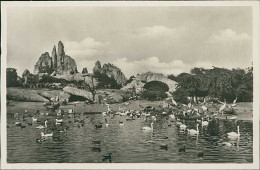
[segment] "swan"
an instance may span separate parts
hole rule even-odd
[[[199,132],[198,128],[199,124],[197,124],[197,126],[196,130],[194,129],[187,129],[189,135],[195,135],[199,134]]]
[[[237,132],[238,133],[234,132],[227,133],[228,137],[233,138],[241,136],[240,135],[239,126],[237,126]]]
[[[45,134],[42,132],[41,131],[41,136],[44,137],[52,137],[53,136],[53,132],[49,134]]]
[[[47,128],[47,121],[48,123],[47,119],[45,122],[45,126],[40,125],[37,127],[35,128],[40,129]]]
[[[185,130],[187,126],[185,124],[181,124],[180,126],[180,130]]]
[[[202,126],[208,126],[209,121],[208,123],[208,121],[204,121],[202,117],[202,123],[201,121]],[[209,118],[208,117],[208,119],[209,119]]]
[[[227,147],[232,147],[234,144],[228,142],[224,142],[221,144]]]
[[[152,121],[151,126],[152,127],[143,127],[142,130],[149,131],[153,130],[153,125],[154,123]]]

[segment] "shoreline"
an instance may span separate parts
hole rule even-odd
[[[229,114],[223,114],[225,115],[218,117],[221,119],[234,119],[240,120],[251,121],[253,120],[253,103],[251,102],[246,102],[244,103],[237,103],[237,105],[234,109],[236,114],[231,115]],[[76,111],[74,112],[85,113],[93,113],[102,112],[100,113],[107,111],[107,106],[102,104],[88,104],[84,106],[84,102],[71,102],[64,106],[60,106],[59,110],[60,109],[63,109],[66,113],[69,109],[73,109]],[[48,112],[46,108],[43,106],[43,102],[28,102],[12,101],[12,104],[7,106],[7,114],[20,112],[26,110],[30,112],[36,113],[37,110],[40,110],[42,112]],[[132,100],[127,102],[127,104],[123,103],[110,104],[110,108],[114,111],[119,111],[119,107],[123,108],[126,110],[141,110],[148,106],[160,107],[159,106],[159,101],[154,101],[154,102],[143,100]],[[214,106],[208,105],[208,107],[209,113],[218,111],[218,109],[221,105]],[[200,106],[194,105],[198,108]]]

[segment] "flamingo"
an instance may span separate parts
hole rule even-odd
[[[232,102],[234,103],[230,105],[233,107],[235,107],[236,106],[237,96],[236,99]]]
[[[227,133],[228,137],[231,138],[236,138],[240,136],[239,126],[237,126],[237,132],[233,132]]]
[[[223,112],[226,106],[226,100],[225,100],[223,105],[219,108],[219,113],[222,113],[223,116]]]

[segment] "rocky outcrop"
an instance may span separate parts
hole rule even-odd
[[[40,73],[46,73],[51,74],[53,72],[52,59],[49,54],[50,53],[46,52],[42,54],[34,67],[34,72],[35,74]]]
[[[72,87],[67,86],[63,88],[63,91],[69,94],[77,96],[80,96],[89,100],[92,100],[93,98],[93,96],[91,92],[85,90],[79,89]]]
[[[140,75],[137,75],[135,79],[130,83],[123,87],[122,90],[126,90],[130,89],[134,87],[137,91],[137,92],[142,90],[142,89],[145,84],[145,83],[153,81],[159,81],[163,82],[168,85],[169,89],[170,92],[175,91],[176,85],[177,83],[174,81],[169,79],[165,76],[163,74],[157,73],[148,72]]]
[[[58,43],[58,52],[56,52],[56,46],[53,47],[52,53],[52,57],[50,57],[48,52],[45,53],[41,55],[34,68],[34,74],[42,73],[46,73],[51,74],[55,71],[55,74],[66,75],[74,74],[78,72],[77,70],[77,66],[75,60],[70,57],[71,56],[65,55],[64,46],[62,42],[60,40]]]
[[[95,68],[94,66],[93,71],[94,75],[105,75],[109,77],[110,78],[114,78],[117,83],[117,84],[121,85],[125,85],[125,84],[127,80],[123,72],[117,67],[112,64],[108,63],[109,64],[104,64],[102,68],[101,65],[101,64],[98,60],[95,64]]]
[[[55,97],[58,96],[60,101],[64,101],[65,100],[69,101],[70,96],[69,94],[62,91],[56,90],[52,91],[48,91],[42,90],[37,92],[39,93],[38,94],[44,97],[45,98],[49,99],[50,101],[50,99]]]
[[[39,95],[37,91],[35,90],[28,89],[14,88],[7,88],[7,99],[10,100],[16,101],[29,102],[46,102],[49,101],[45,98]]]

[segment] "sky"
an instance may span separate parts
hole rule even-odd
[[[183,72],[189,72],[191,68],[196,67],[213,68],[211,66],[229,68],[246,68],[251,66],[253,58],[252,35],[252,7],[209,7],[204,7],[9,7],[7,15],[7,66],[16,68],[20,76],[25,69],[28,69],[32,72],[35,64],[42,53],[47,52],[51,53],[54,45],[57,45],[59,40],[63,42],[65,49],[65,54],[71,56],[76,62],[80,73],[83,67],[87,67],[90,73],[95,63],[98,59],[102,64],[107,63],[111,63],[120,68],[127,77],[149,71],[161,73],[166,75],[171,74],[177,75]]]

